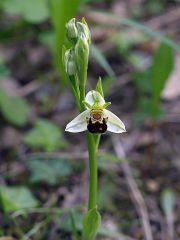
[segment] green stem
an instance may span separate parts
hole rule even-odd
[[[98,134],[94,136],[96,148],[96,153],[98,149],[101,136],[101,134]]]
[[[88,149],[89,157],[89,192],[88,209],[89,210],[95,208],[97,203],[97,168],[96,151],[96,146],[95,142],[94,137],[91,133],[87,132],[86,136],[87,138]]]
[[[76,91],[74,87],[72,87],[72,91],[74,96],[77,108],[80,109],[79,98],[79,96],[78,96]]]
[[[80,103],[82,111],[85,110],[84,102],[85,98],[85,86],[86,80],[83,80],[87,78],[87,74],[85,73],[82,79],[80,79],[80,87],[79,85],[80,91]]]
[[[69,76],[70,82],[70,84],[69,84],[71,88],[71,93],[72,91],[76,104],[77,108],[80,110],[81,108],[80,103],[79,88],[77,82],[77,80],[75,76]]]

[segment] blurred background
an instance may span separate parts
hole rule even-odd
[[[98,207],[102,215],[102,224],[97,239],[134,240],[176,240],[180,239],[180,119],[180,44],[180,13],[179,0],[125,0],[30,0],[0,0],[0,7],[0,240],[27,239],[38,240],[75,239],[74,221],[79,235],[82,229],[82,216],[86,206],[88,183],[88,169],[87,148],[83,133],[73,134],[64,132],[65,125],[77,114],[72,96],[67,86],[67,81],[63,71],[61,56],[65,37],[65,23],[72,17],[80,19],[84,16],[92,33],[92,41],[87,84],[87,91],[94,88],[99,77],[101,75],[106,100],[113,102],[109,109],[119,116],[126,126],[128,132],[120,135],[112,134],[103,134],[98,155],[99,176],[98,195]]]

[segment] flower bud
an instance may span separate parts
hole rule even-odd
[[[88,62],[89,56],[89,45],[87,40],[84,34],[82,32],[81,34],[78,38],[77,45],[76,43],[75,50],[75,55],[77,67],[79,80],[80,84],[80,93],[83,93],[83,89],[85,89],[84,87],[86,83],[87,75]],[[84,101],[83,96],[81,96],[81,101]]]
[[[64,60],[65,66],[65,70],[68,75],[71,76],[76,74],[77,70],[75,59],[75,54],[74,49],[70,48],[72,49],[67,50],[65,53]]]
[[[81,36],[83,34],[86,38],[89,44],[90,44],[90,38],[91,40],[90,32],[88,27],[85,23],[79,22],[78,21],[76,25],[78,30],[78,35]]]
[[[67,32],[67,37],[69,41],[72,41],[77,40],[78,35],[78,31],[76,25],[75,18],[73,18],[66,24]]]
[[[77,45],[76,43],[75,50],[75,55],[77,52],[81,52],[80,54],[86,55],[88,54],[89,56],[89,46],[88,41],[86,37],[82,32],[78,38]]]
[[[78,41],[75,47],[75,52],[76,62],[78,63],[78,67],[80,72],[84,70],[81,70],[85,67],[86,69],[87,67],[89,55],[89,46],[88,41],[86,37],[82,32],[78,39]],[[81,67],[82,69],[80,69]]]

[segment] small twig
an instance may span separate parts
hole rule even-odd
[[[166,216],[167,228],[166,227],[167,232],[167,236],[168,238],[166,239],[170,240],[173,240],[174,238],[174,231],[175,233],[174,228],[174,221],[175,215],[174,217],[174,213],[173,211],[170,215]]]
[[[36,225],[23,236],[23,240],[31,240],[31,238],[29,237],[31,237],[37,233],[39,230],[40,232],[40,229],[46,226],[50,220],[51,219],[47,219],[45,220],[35,224]]]
[[[157,17],[154,17],[149,20],[143,22],[144,25],[153,29],[154,30],[158,30],[158,31],[165,25],[173,24],[174,22],[179,20],[180,10],[179,8],[175,8],[168,11],[164,13],[164,14]],[[100,12],[96,11],[88,11],[90,10],[86,8],[84,9],[86,12],[86,18],[90,19],[89,20],[89,21],[104,25],[107,27],[111,27],[111,31],[112,31],[112,27],[116,27],[117,25],[117,21],[111,18],[111,16],[105,15]],[[168,30],[171,31],[171,29]]]
[[[144,233],[146,238],[146,240],[153,240],[152,232],[149,220],[149,218],[145,202],[143,197],[133,177],[132,171],[127,161],[123,161],[121,164],[122,169],[124,173],[127,183],[128,187],[132,194],[132,199],[135,205],[135,206],[140,218],[142,219],[142,224],[144,229]],[[125,159],[126,159],[126,155],[122,147],[121,143],[116,136],[112,138],[114,149],[118,157]]]
[[[147,21],[146,20],[146,25],[149,27],[154,28],[152,29],[158,30],[162,28],[162,26],[163,26],[167,25],[172,24],[176,21],[179,21],[180,15],[180,9],[178,8],[173,8],[175,9],[171,9],[171,10],[166,12],[162,15],[155,17],[154,17],[151,19]],[[171,30],[170,28],[169,30]]]
[[[136,239],[123,234],[117,234],[119,235],[115,237],[111,237],[110,239],[121,240],[136,240]],[[109,239],[109,238],[108,237],[108,239]]]

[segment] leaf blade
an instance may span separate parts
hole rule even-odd
[[[28,188],[21,186],[23,187],[16,187],[0,186],[0,195],[3,207],[6,212],[9,212],[19,210],[25,208],[29,208],[36,207],[38,204],[38,202],[32,194]]]
[[[29,107],[25,99],[21,97],[15,96],[8,96],[5,91],[1,90],[0,91],[0,103],[1,111],[5,119],[11,123],[18,126],[22,126],[25,125],[28,119],[28,109]]]
[[[54,47],[53,51],[54,59],[54,63],[57,70],[60,74],[62,83],[61,81],[62,86],[64,86],[66,82],[66,76],[63,65],[62,58],[62,47],[64,43],[66,30],[65,28],[66,22],[75,15],[77,11],[81,1],[79,0],[75,0],[71,1],[71,4],[67,4],[67,0],[52,0],[50,1],[51,5],[51,13],[50,11],[51,16],[51,20],[54,30]]]
[[[180,51],[180,44],[177,43],[171,39],[161,34],[160,32],[156,31],[155,31],[149,27],[134,20],[127,18],[119,17],[118,15],[109,13],[102,11],[93,11],[93,13],[98,14],[102,14],[100,15],[108,17],[110,18],[115,21],[117,21],[115,22],[121,26],[122,25],[124,25],[129,26],[134,28],[145,33],[146,34],[151,37],[159,39],[162,42],[166,44],[172,48],[177,51]]]
[[[152,116],[155,117],[157,116],[158,112],[159,104],[161,93],[169,76],[173,69],[174,65],[174,52],[172,48],[166,44],[163,43],[162,42],[156,51],[153,58],[153,62],[151,68],[152,96],[151,108]]]
[[[83,239],[89,240],[93,240],[96,235],[101,223],[101,217],[97,209],[97,207],[94,208],[88,211],[84,217],[83,222]]]
[[[115,77],[115,74],[113,70],[103,54],[94,44],[91,44],[90,51],[92,57],[93,55],[93,57],[102,68],[107,72],[110,77]]]

